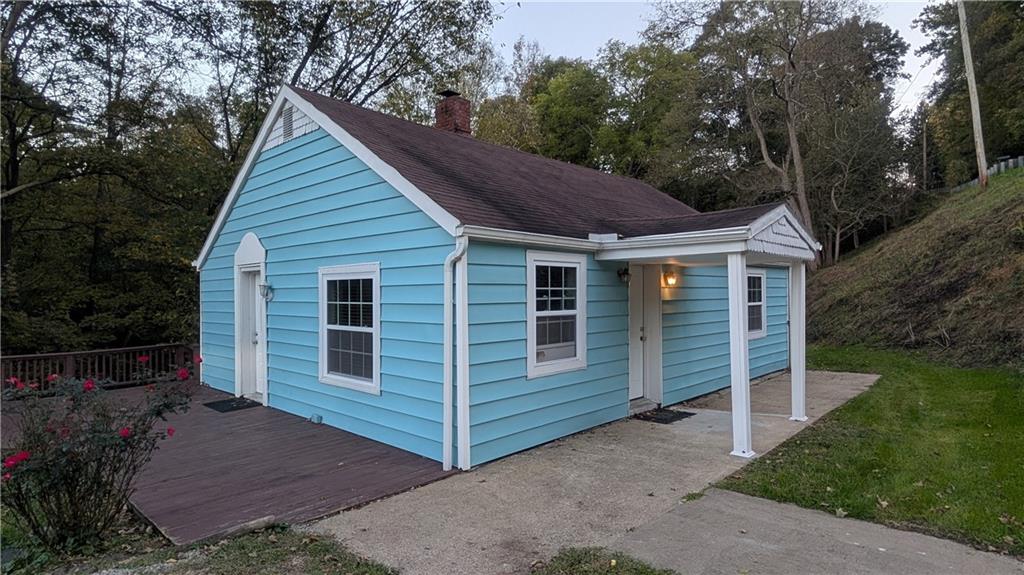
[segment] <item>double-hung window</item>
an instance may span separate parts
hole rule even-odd
[[[380,279],[379,263],[370,263],[319,268],[319,378],[320,382],[380,394]]]
[[[579,369],[586,368],[586,255],[576,254],[527,251],[527,377],[531,378]]]
[[[747,271],[747,307],[748,329],[748,340],[766,336],[766,303],[765,273],[761,271]]]

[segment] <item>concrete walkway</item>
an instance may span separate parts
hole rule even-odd
[[[673,510],[625,535],[610,546],[658,567],[672,569],[681,574],[730,574],[744,573],[763,575],[800,573],[929,575],[942,573],[995,575],[1024,573],[1024,564],[1012,558],[979,551],[951,541],[916,533],[895,530],[876,524],[851,519],[727,491],[710,489],[699,499],[678,505]]]
[[[729,412],[706,408],[698,402],[685,408],[696,415],[668,425],[627,419],[551,443],[420,488],[317,522],[308,528],[335,535],[356,552],[415,575],[525,573],[536,559],[547,560],[563,546],[608,546],[630,531],[649,523],[675,508],[685,494],[698,491],[744,465],[746,460],[727,455],[731,449],[731,418]],[[764,453],[808,424],[789,421],[789,375],[781,375],[752,385],[753,441],[756,452]],[[808,416],[813,420],[867,389],[878,377],[870,375],[808,371]]]

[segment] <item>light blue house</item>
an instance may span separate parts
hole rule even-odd
[[[212,387],[426,456],[464,469],[659,405],[667,405],[732,386],[734,455],[751,456],[749,378],[791,367],[794,419],[804,418],[804,266],[819,247],[784,204],[700,213],[643,183],[481,142],[469,136],[469,102],[451,92],[438,104],[437,127],[422,126],[284,85],[195,263],[201,274],[202,379]]]

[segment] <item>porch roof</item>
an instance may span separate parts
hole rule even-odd
[[[629,218],[605,222],[602,232],[590,234],[588,240],[475,226],[460,226],[459,233],[482,240],[589,251],[599,260],[679,264],[721,262],[728,253],[745,253],[756,263],[813,260],[821,246],[800,223],[798,219],[784,203],[689,215],[639,219]]]

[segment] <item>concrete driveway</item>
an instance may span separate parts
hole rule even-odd
[[[525,573],[536,560],[546,560],[564,546],[609,546],[630,531],[654,521],[677,506],[684,495],[705,489],[709,484],[742,467],[747,461],[728,455],[731,448],[731,422],[727,393],[712,396],[684,407],[696,415],[668,425],[628,419],[565,438],[449,478],[312,524],[309,528],[337,536],[354,551],[414,575]],[[764,453],[808,424],[789,421],[789,378],[785,373],[752,385],[753,441],[756,452]],[[878,376],[827,372],[807,372],[808,415],[812,421],[868,388]],[[725,402],[725,411],[716,402]]]
[[[979,551],[954,542],[917,533],[894,530],[878,524],[837,517],[832,514],[716,489],[708,489],[700,499],[680,504],[669,512],[622,537],[610,546],[660,567],[672,569],[682,574],[721,575],[744,573],[763,575],[786,575],[794,573],[931,575],[943,573],[962,574],[1024,574],[1024,563],[1009,557]]]

